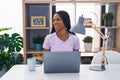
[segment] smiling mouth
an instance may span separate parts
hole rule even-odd
[[[57,28],[58,26],[59,25],[55,25],[53,26]]]

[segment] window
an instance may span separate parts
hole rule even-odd
[[[71,26],[74,26],[78,20],[79,16],[83,15],[85,18],[91,18],[93,23],[97,25],[98,26],[100,26],[100,18],[101,14],[100,16],[101,7],[100,3],[56,3],[56,11],[63,10],[67,11],[69,13],[71,21]],[[78,36],[80,40],[80,44],[81,48],[80,51],[84,51],[84,45],[83,41],[82,41],[85,36],[88,35],[92,36],[94,38],[93,41],[93,49],[92,51],[98,50],[99,48],[99,42],[100,42],[98,38],[99,38],[99,36],[95,31],[93,28],[86,28],[86,35],[82,35],[78,34],[76,35]],[[95,15],[96,14],[98,15]]]

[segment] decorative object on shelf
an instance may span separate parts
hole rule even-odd
[[[42,36],[38,35],[38,36],[32,38],[32,41],[35,45],[35,49],[38,51],[42,50],[42,45],[44,41],[45,37],[46,36]]]
[[[84,24],[83,22],[84,27],[92,27],[93,23],[96,24],[97,24],[98,20],[98,17],[95,12],[90,12],[92,11],[84,13],[83,12],[84,20]]]
[[[83,25],[84,21],[83,15],[80,17],[79,18],[78,23],[71,28],[71,31],[74,32],[82,34],[85,34],[85,29]]]
[[[86,27],[92,27],[92,25],[93,23],[91,18],[84,18],[84,24],[82,24]]]
[[[31,26],[46,26],[46,17],[44,16],[32,16],[31,19]]]
[[[43,60],[43,54],[37,53],[39,54],[33,54],[33,58],[36,58],[36,64],[42,64]]]
[[[90,52],[92,48],[92,44],[93,38],[90,36],[86,36],[85,38],[84,36],[83,43],[84,41],[85,50],[86,52]]]
[[[1,35],[0,36],[0,70],[4,69],[5,71],[9,70],[12,66],[16,64],[20,64],[23,63],[23,55],[21,53],[17,53],[20,52],[23,47],[23,39],[18,33],[14,33],[10,36],[9,34],[5,33]],[[7,30],[9,30],[7,28],[1,31]]]
[[[114,46],[114,42],[113,41],[111,32],[108,32],[107,36],[108,36],[107,44],[107,48],[108,50],[112,50],[112,49]]]
[[[110,26],[108,27],[112,26],[114,17],[114,14],[111,12],[107,13],[102,14],[102,18],[104,21],[104,25],[106,26]]]
[[[93,57],[82,57],[81,60],[81,64],[91,64],[92,58]]]

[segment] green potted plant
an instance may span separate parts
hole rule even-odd
[[[103,13],[102,15],[102,18],[104,21],[105,26],[112,26],[112,22],[114,18],[114,14],[111,12],[107,13]]]
[[[35,45],[35,49],[38,51],[42,50],[42,45],[44,41],[45,37],[46,36],[42,36],[38,35],[38,36],[32,38],[32,41]]]
[[[20,64],[23,63],[23,55],[21,53],[17,53],[20,52],[23,47],[23,39],[18,33],[14,33],[11,35],[10,35],[6,33],[5,33],[1,35],[0,36],[0,71],[4,69],[5,71],[9,70],[12,66],[16,64]],[[6,30],[10,29],[8,28],[3,28],[5,29],[1,28],[0,29],[1,31],[0,32]]]
[[[84,36],[83,43],[84,41],[85,51],[91,51],[92,47],[92,43],[93,39],[91,36],[86,36],[85,38]]]

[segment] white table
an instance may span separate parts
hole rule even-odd
[[[81,65],[80,68],[80,73],[47,73],[47,74],[43,72],[43,67],[42,65],[38,67],[36,67],[36,71],[31,72],[29,71],[28,70],[27,65],[17,65],[13,66],[3,77],[2,76],[0,80],[120,80],[120,65],[118,64],[119,65],[115,64],[117,65],[107,65],[106,68],[108,68],[104,71],[93,71],[89,70],[89,66],[91,65]]]

